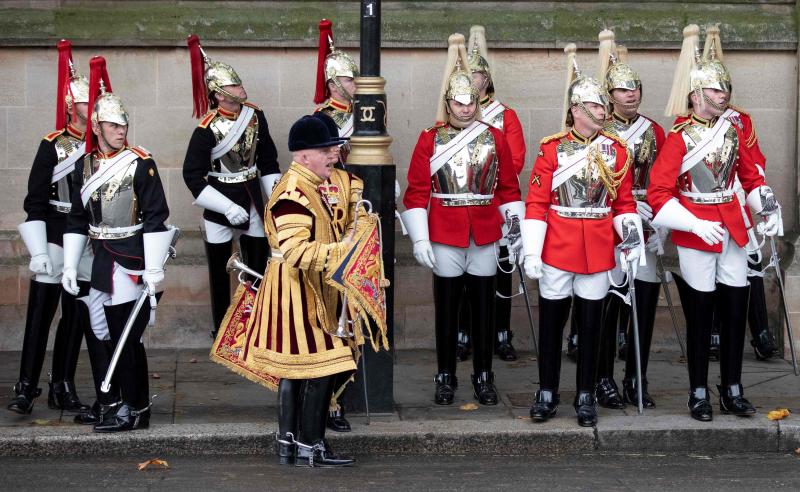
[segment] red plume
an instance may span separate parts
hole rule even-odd
[[[205,80],[205,61],[200,46],[200,41],[197,35],[192,34],[188,37],[187,42],[190,51],[191,73],[193,104],[193,117],[200,118],[208,111],[208,105],[207,90]]]
[[[57,43],[58,53],[57,84],[57,89],[56,94],[57,98],[56,111],[56,130],[63,130],[66,126],[66,114],[67,110],[66,105],[65,98],[69,91],[69,87],[71,74],[70,69],[70,62],[72,59],[71,42],[67,40],[62,40]]]
[[[318,58],[316,82],[316,90],[314,98],[314,103],[319,104],[325,101],[328,97],[329,93],[326,81],[324,66],[326,57],[331,53],[330,44],[333,40],[332,25],[331,21],[327,19],[322,19],[319,24],[319,30],[320,32],[318,50]]]
[[[100,82],[103,82],[105,92],[111,93],[112,90],[108,76],[105,59],[100,56],[94,56],[90,61],[89,98],[88,106],[90,115],[94,110],[95,102],[101,93],[100,88]],[[90,153],[94,150],[96,137],[93,132],[91,126],[87,128],[86,137],[86,153]]]

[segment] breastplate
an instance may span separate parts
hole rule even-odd
[[[351,124],[348,134],[343,134],[343,129],[347,124],[352,117],[352,113],[338,110],[334,108],[329,107],[324,110],[327,115],[331,117],[337,126],[339,130],[339,136],[345,138],[351,136],[353,128]]]
[[[142,220],[138,211],[138,199],[134,191],[134,178],[138,160],[134,160],[131,164],[120,169],[97,190],[91,196],[86,206],[89,211],[92,225],[99,227],[128,227],[139,224]],[[98,163],[102,166],[102,160],[87,158],[84,162],[84,183],[88,180],[95,171],[93,165]]]
[[[63,134],[56,137],[54,146],[59,164],[64,161],[82,145],[83,141],[75,138],[66,134]],[[51,184],[49,199],[67,203],[71,202],[71,182],[69,174],[56,182]]]
[[[251,120],[239,139],[227,153],[212,163],[212,171],[217,172],[224,173],[228,172],[235,173],[243,171],[253,166],[254,162],[259,128],[257,115],[253,114]],[[230,120],[219,115],[216,115],[208,126],[212,131],[215,137],[216,145],[220,143],[231,130],[236,120]]]
[[[592,163],[590,159],[586,159],[586,165],[562,184],[555,190],[559,206],[577,208],[602,208],[607,207],[607,190],[600,179],[600,174],[596,165]],[[572,155],[586,147],[585,144],[563,138],[557,147],[558,166],[561,167],[565,165]],[[599,153],[606,166],[613,171],[616,163],[616,151],[611,143],[600,145]]]
[[[504,118],[505,110],[500,111],[493,117],[489,120],[484,119],[483,121],[497,129],[502,131],[504,126]]]
[[[452,197],[440,196],[445,206],[485,205],[491,203],[497,179],[498,163],[496,153],[494,137],[488,127],[465,145],[461,143],[461,148],[443,165],[436,172],[432,177],[432,191],[437,194],[444,195],[453,195]],[[457,136],[458,130],[449,126],[438,128],[434,141],[434,156],[453,138]]]
[[[739,141],[735,128],[731,125],[725,133],[722,143],[710,148],[704,159],[698,163],[682,176],[680,182],[681,190],[689,192],[712,193],[732,189],[737,161]],[[707,135],[711,133],[713,129],[700,125],[686,125],[682,134],[688,153],[704,140]],[[687,173],[689,179],[685,178]]]
[[[633,158],[632,162],[633,166],[633,190],[646,190],[649,185],[649,174],[657,155],[657,152],[654,126],[651,124],[649,128],[633,142],[626,142],[628,148],[632,153]],[[630,128],[630,124],[626,124],[613,118],[610,123],[603,129],[617,136],[621,135]]]

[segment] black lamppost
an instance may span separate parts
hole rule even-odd
[[[372,203],[374,211],[380,214],[383,233],[383,258],[386,278],[392,283],[387,289],[387,320],[389,345],[393,347],[394,268],[395,190],[396,169],[389,151],[392,139],[386,132],[387,115],[385,81],[380,75],[380,0],[361,0],[360,66],[361,76],[357,78],[354,105],[354,132],[351,138],[351,151],[347,160],[348,168],[364,181],[364,197]],[[369,344],[365,344],[367,372],[366,376],[370,413],[390,413],[394,411],[393,390],[393,351],[374,353]],[[364,377],[356,377],[356,386],[348,393],[355,411],[363,411],[365,407],[363,385]]]

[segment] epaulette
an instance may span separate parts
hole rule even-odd
[[[203,116],[198,125],[198,127],[206,129],[210,123],[216,115],[217,114],[217,110],[216,109],[212,109]]]
[[[148,159],[152,158],[150,152],[144,148],[140,146],[136,146],[129,149],[133,152],[139,157],[143,159]]]
[[[676,124],[670,129],[670,133],[678,133],[683,130],[683,128],[690,124],[691,124],[692,119],[689,119],[682,122]]]
[[[257,106],[249,102],[245,102],[242,104],[256,110],[260,110],[261,109]]]
[[[425,129],[425,132],[429,132],[445,126],[446,126],[446,123],[444,122],[436,122],[434,125]]]
[[[59,130],[50,133],[44,136],[43,139],[49,142],[53,142],[55,138],[64,133],[65,130]]]
[[[554,134],[543,138],[542,140],[541,138],[540,145],[542,145],[548,143],[554,140],[560,139],[568,135],[568,131],[561,131],[559,132]]]

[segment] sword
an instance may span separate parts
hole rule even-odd
[[[365,407],[366,415],[366,425],[370,425],[370,414],[368,397],[366,361],[366,353],[367,349],[365,343],[365,348],[362,352],[361,357],[362,361],[362,382],[364,394]],[[365,322],[369,322],[367,319]]]
[[[111,381],[122,350],[135,321],[145,302],[151,296],[146,287],[144,288],[135,305],[125,325],[119,341],[116,346],[104,379],[101,384],[101,392],[108,393],[111,387]],[[171,244],[162,264],[162,266],[171,258],[175,258],[176,254],[175,245],[180,235],[180,229],[173,228],[174,232]]]
[[[538,344],[535,332],[535,328],[527,286],[525,280],[522,269],[517,269],[519,273],[520,279],[520,285],[524,296],[526,307],[527,314],[533,342],[534,352],[538,358],[539,355],[538,350]]]
[[[787,333],[789,340],[790,350],[794,375],[799,376],[796,357],[794,346],[794,342],[792,328],[787,305],[782,275],[779,262],[780,260],[778,255],[774,237],[770,237],[771,254],[768,267],[771,266],[775,268],[776,275],[785,317]]]
[[[639,334],[638,319],[635,292],[635,285],[634,264],[636,260],[628,261],[628,273],[629,292],[632,314],[631,312],[634,341],[636,365],[637,383],[638,409],[638,414],[643,414],[643,386],[641,368],[641,360]]]

